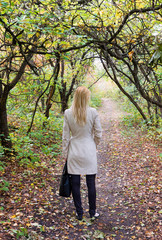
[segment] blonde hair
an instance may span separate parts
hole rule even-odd
[[[73,99],[72,109],[74,117],[76,121],[79,125],[84,126],[86,123],[86,118],[87,108],[89,103],[90,97],[90,92],[86,87],[82,86],[81,86],[77,88],[74,95],[74,101]]]

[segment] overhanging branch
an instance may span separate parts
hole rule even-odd
[[[112,42],[121,31],[127,21],[129,17],[135,13],[143,13],[147,12],[154,11],[162,9],[162,4],[156,7],[151,7],[140,9],[135,9],[131,10],[124,18],[123,21],[116,32],[114,34],[108,41],[109,43]]]

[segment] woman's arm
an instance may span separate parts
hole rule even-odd
[[[101,139],[102,135],[102,129],[99,116],[97,112],[98,111],[94,111],[96,112],[94,122],[94,140],[96,144],[97,145],[98,145]]]
[[[68,154],[68,149],[70,137],[70,132],[69,125],[67,120],[66,111],[65,112],[64,117],[63,130],[62,141],[62,145],[63,157],[66,158],[67,158]]]

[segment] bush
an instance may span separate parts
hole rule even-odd
[[[61,138],[62,135],[63,117],[62,115],[55,116],[56,112],[52,111],[50,113],[50,118],[48,119],[45,118],[43,113],[38,112],[35,116],[34,123],[31,132],[27,135],[28,126],[30,125],[29,119],[23,119],[23,121],[19,121],[19,123],[17,123],[16,118],[17,120],[17,116],[15,116],[15,121],[12,122],[12,124],[19,124],[17,128],[13,128],[15,129],[10,134],[15,152],[17,153],[16,158],[21,166],[24,165],[28,165],[33,164],[40,161],[41,155],[42,154],[48,155],[49,157],[53,157],[57,156],[60,152]],[[43,126],[44,122],[45,124],[43,128]]]

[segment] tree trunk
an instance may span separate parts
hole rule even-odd
[[[7,101],[8,95],[11,89],[14,88],[21,78],[25,70],[26,65],[27,65],[29,60],[32,58],[33,54],[32,52],[30,53],[29,53],[23,61],[16,76],[15,77],[12,81],[11,83],[6,84],[2,85],[2,79],[0,82],[0,137],[2,146],[4,149],[4,151],[5,155],[9,155],[12,151],[13,153],[11,138],[10,140],[9,133],[7,117]],[[34,50],[34,47],[33,48]]]
[[[1,139],[1,143],[3,147],[11,149],[12,147],[12,143],[9,136],[9,133],[7,121],[7,114],[6,105],[5,108],[2,109],[0,106],[0,131]]]
[[[46,102],[46,107],[45,114],[46,118],[49,118],[49,111],[52,105],[51,100],[55,92],[55,88],[56,90],[55,85],[55,84],[51,86],[49,91],[48,98]]]
[[[12,144],[11,140],[9,136],[9,132],[7,118],[7,106],[6,108],[7,103],[7,99],[9,91],[9,90],[6,85],[3,93],[3,97],[2,94],[2,80],[0,83],[1,87],[0,88],[1,89],[0,94],[0,133],[1,143],[4,148],[5,155],[11,153]]]
[[[61,113],[64,113],[65,110],[68,109],[68,105],[66,101],[64,101],[61,105]]]
[[[78,70],[77,72],[73,78],[71,82],[71,84],[69,89],[67,92],[66,82],[62,82],[62,88],[59,89],[60,96],[61,102],[61,113],[65,113],[64,112],[68,107],[68,102],[69,98],[72,93],[74,86],[75,83],[79,72]]]
[[[52,105],[51,100],[54,94],[56,89],[56,85],[60,69],[60,56],[58,55],[56,60],[55,67],[52,61],[50,59],[50,63],[53,68],[54,68],[53,73],[53,83],[50,88],[48,95],[48,97],[46,103],[46,109],[44,115],[45,113],[46,118],[49,118],[49,111]]]
[[[60,93],[61,103],[61,113],[65,113],[64,112],[68,107],[68,100],[66,96],[66,88],[65,91],[61,91]]]
[[[29,128],[27,132],[27,134],[30,132],[33,124],[35,115],[39,101],[47,90],[50,84],[50,81],[49,81],[45,90],[42,92],[41,93],[36,102],[35,107],[33,114],[31,123]]]

